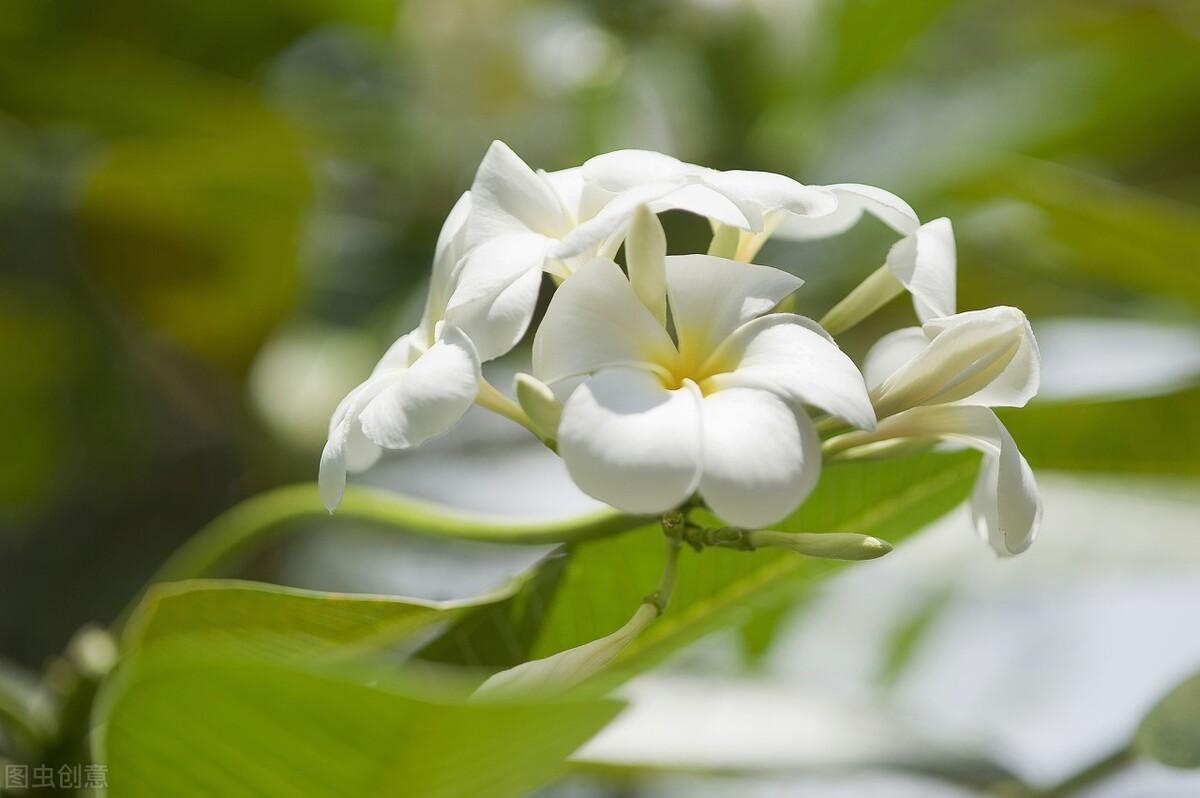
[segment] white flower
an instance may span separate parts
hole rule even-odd
[[[1036,537],[1042,514],[1042,502],[1032,470],[1009,434],[990,407],[1024,405],[1038,392],[1041,358],[1025,315],[1015,308],[999,307],[931,320],[921,328],[902,329],[882,338],[868,354],[864,370],[880,422],[874,431],[846,433],[827,442],[826,453],[846,458],[869,456],[904,441],[923,442],[939,441],[980,450],[985,456],[972,497],[972,513],[978,533],[999,555],[1010,556],[1026,550]]]
[[[882,418],[912,407],[937,404],[968,404],[992,407],[1022,407],[1037,393],[1040,377],[1040,355],[1031,327],[1020,309],[1002,306],[929,320],[920,328],[905,328],[884,336],[869,351],[864,363],[864,374],[872,389],[872,399],[878,415]]]
[[[890,248],[878,277],[847,297],[835,310],[845,321],[843,328],[857,322],[897,294],[902,287],[912,295],[915,312],[922,322],[954,314],[956,309],[956,256],[953,230],[949,219],[941,218],[922,224],[914,210],[902,199],[882,189],[862,184],[837,184],[824,187],[837,197],[837,211],[817,218],[789,218],[782,220],[775,234],[783,239],[806,240],[840,235],[858,223],[864,212],[869,212],[903,237]]]
[[[322,502],[331,511],[341,502],[347,471],[358,472],[370,467],[380,456],[380,447],[397,449],[415,446],[450,429],[466,413],[478,394],[481,379],[479,351],[463,330],[446,324],[442,318],[455,280],[455,270],[463,250],[463,227],[472,202],[469,194],[464,194],[449,214],[437,241],[429,295],[419,327],[397,340],[383,356],[368,379],[351,391],[337,407],[330,421],[329,437],[322,454],[318,481]]]
[[[814,487],[820,472],[820,442],[801,404],[810,404],[860,427],[872,428],[875,418],[858,369],[813,321],[790,314],[768,313],[803,281],[779,270],[701,255],[665,257],[663,271],[676,340],[655,314],[661,299],[636,290],[614,262],[596,258],[558,288],[534,341],[533,374],[548,384],[581,379],[567,398],[557,432],[558,449],[576,483],[589,494],[628,512],[651,514],[673,509],[698,490],[715,512],[733,524],[750,527],[777,521],[795,509]],[[646,268],[631,267],[635,280]]]

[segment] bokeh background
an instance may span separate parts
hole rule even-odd
[[[1047,358],[1045,398],[1005,420],[1041,477],[1048,505],[1043,538],[1028,556],[997,564],[954,515],[893,556],[837,577],[807,608],[708,639],[656,674],[633,683],[634,710],[582,752],[586,773],[552,790],[562,795],[971,795],[947,774],[914,776],[913,761],[981,755],[1037,783],[1052,783],[1118,746],[1157,695],[1200,664],[1200,7],[1191,0],[790,0],[499,1],[277,0],[167,4],[145,0],[6,0],[0,13],[0,549],[0,658],[37,669],[84,623],[110,620],[170,551],[223,509],[270,486],[313,478],[330,410],[418,314],[437,230],[492,138],[503,138],[534,166],[563,169],[611,148],[649,147],[714,167],[771,169],[808,183],[871,182],[906,197],[924,219],[950,215],[958,235],[961,309],[1016,304],[1031,315]],[[472,417],[463,430],[416,455],[390,457],[367,481],[461,506],[520,515],[562,515],[591,505],[569,485],[556,461],[498,420]],[[328,524],[245,565],[246,574],[296,584],[446,596],[469,593],[537,554],[470,547],[390,546]],[[869,220],[838,241],[767,246],[759,260],[796,271],[807,280],[802,309],[818,315],[880,263],[891,235]],[[1200,780],[1147,766],[1123,774],[1095,795],[1198,795]],[[900,301],[845,342],[858,353],[879,333],[911,322]],[[667,220],[678,251],[702,247],[703,225],[684,217]],[[494,369],[520,368],[521,351]]]

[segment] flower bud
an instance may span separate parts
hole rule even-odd
[[[515,378],[515,389],[518,402],[521,407],[539,433],[544,439],[552,441],[556,438],[563,407],[547,385],[529,374],[518,373]]]
[[[759,530],[748,533],[748,542],[755,548],[773,547],[789,549],[805,556],[816,558],[854,561],[875,559],[892,551],[892,546],[885,541],[875,537],[854,533],[793,533],[770,530]]]
[[[526,662],[493,675],[477,689],[471,698],[505,696],[515,694],[562,692],[581,683],[607,666],[643,631],[658,617],[659,610],[653,603],[643,603],[628,622],[615,632],[587,643],[541,659]]]

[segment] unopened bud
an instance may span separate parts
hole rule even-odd
[[[515,378],[515,389],[518,402],[521,407],[541,436],[548,441],[555,441],[563,409],[562,405],[547,385],[529,374],[518,373]]]
[[[472,698],[505,696],[519,694],[551,694],[563,692],[581,683],[607,666],[643,631],[658,617],[659,609],[652,603],[642,603],[629,621],[615,632],[587,643],[544,658],[527,662],[494,674],[477,689]]]
[[[759,530],[748,533],[748,541],[755,548],[771,547],[788,549],[809,557],[827,559],[856,561],[875,559],[892,551],[892,546],[884,540],[871,536],[854,533],[793,533],[770,530]]]

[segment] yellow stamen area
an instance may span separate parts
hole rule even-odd
[[[689,380],[698,386],[702,394],[706,396],[720,388],[719,383],[712,378],[735,370],[737,364],[735,358],[710,341],[706,330],[678,330],[678,349],[669,353],[661,352],[649,353],[645,361],[653,367],[663,386],[668,390],[676,390],[682,388],[685,381]]]

